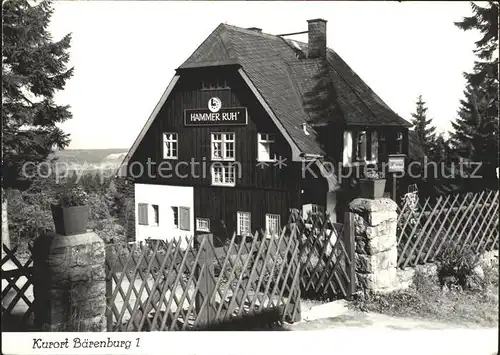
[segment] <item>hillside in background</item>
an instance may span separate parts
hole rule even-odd
[[[58,163],[68,164],[65,166],[71,170],[84,170],[117,169],[124,158],[128,151],[127,149],[68,149],[55,152],[53,156],[57,158]]]

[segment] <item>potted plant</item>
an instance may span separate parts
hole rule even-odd
[[[362,198],[373,199],[378,199],[383,197],[385,191],[385,187],[386,181],[383,177],[383,175],[374,169],[372,169],[365,172],[364,178],[360,179],[360,193]]]
[[[52,214],[54,222],[56,233],[67,236],[76,234],[85,233],[89,216],[88,196],[84,189],[80,186],[75,186],[77,187],[67,189],[57,194],[57,203],[51,205]]]

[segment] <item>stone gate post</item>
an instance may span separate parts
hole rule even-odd
[[[106,330],[106,319],[105,315],[106,305],[105,254],[105,246],[103,240],[93,232],[69,236],[60,235],[52,232],[38,238],[33,244],[33,254],[34,266],[33,275],[35,324],[42,331],[90,331],[97,332]]]
[[[357,198],[350,203],[350,211],[354,213],[355,237],[355,258],[357,286],[359,290],[375,292],[388,292],[397,289],[397,239],[396,235],[397,227],[397,205],[393,200],[386,198],[372,200],[372,199]]]

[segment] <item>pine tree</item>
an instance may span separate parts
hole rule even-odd
[[[495,112],[495,108],[491,105],[487,89],[469,86],[464,93],[465,99],[460,101],[461,105],[456,122],[451,122],[454,130],[451,135],[452,143],[457,154],[461,157],[474,162],[481,162],[487,165],[489,169],[497,168],[498,164],[498,117]]]
[[[2,3],[3,20],[2,27],[3,32],[2,41],[3,52],[2,71],[2,131],[3,135],[2,156],[2,188],[11,187],[28,187],[30,178],[22,170],[23,165],[28,162],[36,164],[45,160],[54,147],[63,148],[69,144],[69,136],[55,125],[72,117],[68,106],[57,105],[53,99],[56,92],[63,89],[67,81],[73,74],[73,69],[66,66],[69,60],[68,50],[70,46],[71,36],[67,35],[58,41],[53,41],[48,28],[53,11],[50,1],[44,1],[34,4],[25,0],[7,0]],[[2,199],[2,218],[6,213],[6,200]],[[8,234],[8,229],[3,225],[2,234]],[[1,240],[8,242],[7,236]]]
[[[473,73],[463,73],[468,83],[464,93],[466,98],[460,101],[461,106],[458,113],[459,118],[452,123],[454,130],[451,135],[453,146],[460,157],[474,161],[483,163],[483,174],[494,176],[496,174],[495,170],[498,166],[498,131],[499,125],[498,112],[498,56],[494,57],[498,48],[498,4],[490,0],[487,7],[482,7],[471,2],[473,15],[469,17],[464,17],[462,21],[456,22],[456,26],[466,31],[471,30],[476,30],[480,32],[482,38],[476,42],[476,48],[474,52],[479,59],[475,62]]]
[[[420,143],[423,147],[426,155],[432,157],[435,144],[436,132],[435,134],[436,128],[432,124],[432,119],[427,118],[427,108],[423,100],[422,95],[419,95],[416,102],[416,112],[412,114],[412,123],[417,136]]]
[[[445,138],[443,134],[437,134],[435,140],[433,151],[433,160],[438,163],[443,163],[448,164],[453,161],[453,152],[451,147],[450,140]]]
[[[497,52],[498,48],[499,22],[498,3],[490,0],[487,7],[483,7],[471,2],[471,6],[473,15],[468,17],[464,17],[461,21],[455,23],[456,26],[465,31],[472,30],[476,30],[480,32],[482,36],[476,43],[476,48],[474,52],[480,60],[475,62],[474,72],[470,74],[465,75],[471,85],[477,86],[486,81],[491,83],[496,81],[496,85],[498,85],[498,55],[493,59]]]

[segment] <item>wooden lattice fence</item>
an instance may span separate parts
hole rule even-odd
[[[11,249],[2,243],[3,255],[1,261],[2,273],[1,271],[2,287],[2,325],[6,324],[4,331],[10,330],[23,331],[33,327],[33,294],[32,290],[33,280],[33,261],[30,253],[28,261],[22,262],[16,257],[17,247]]]
[[[499,237],[498,225],[499,215],[499,191],[482,191],[484,192],[442,196],[435,201],[429,198],[422,202],[408,200],[398,212],[398,266],[403,267],[438,261],[445,251],[455,248],[460,252],[466,251],[471,252],[478,257],[487,250],[498,249]]]
[[[206,234],[183,243],[180,238],[167,243],[161,240],[153,240],[143,244],[112,244],[107,247],[107,267],[108,331],[179,330],[199,329],[211,324],[216,324],[235,317],[257,313],[271,309],[279,309],[280,321],[291,321],[300,319],[299,258],[299,244],[295,235],[284,230],[279,237],[265,238],[256,233],[251,243],[236,244],[236,234],[227,247],[214,248],[212,235]]]

